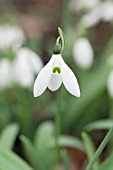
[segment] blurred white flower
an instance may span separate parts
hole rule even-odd
[[[78,11],[84,9],[84,8],[89,9],[93,7],[97,4],[99,4],[97,3],[101,0],[71,0],[70,5],[70,9],[73,10],[77,10]]]
[[[100,3],[93,8],[86,14],[84,15],[81,21],[86,27],[90,27],[94,26],[100,22],[101,19],[102,21],[103,13],[103,2]]]
[[[97,25],[100,21],[109,21],[113,20],[113,2],[111,1],[106,1],[104,2],[105,1],[99,3],[86,14],[82,17],[81,22],[85,25],[83,26],[90,27]]]
[[[94,57],[94,54],[93,49],[88,39],[84,37],[79,38],[77,41],[76,41],[74,45],[73,52],[74,59],[75,61],[78,65],[79,66],[84,69],[88,69],[92,66]]]
[[[34,97],[40,96],[46,89],[47,87],[52,91],[56,91],[61,85],[62,83],[62,81],[68,92],[75,96],[80,97],[80,91],[78,83],[76,78],[73,72],[72,71],[64,61],[61,55],[62,54],[53,54],[50,60],[40,72],[35,81],[34,86]]]
[[[112,70],[109,75],[108,78],[107,83],[107,87],[109,95],[113,98],[113,70]]]
[[[109,21],[113,20],[113,2],[111,1],[106,1],[104,2],[103,11],[104,11],[103,14],[103,20],[105,21]]]
[[[40,71],[43,66],[43,63],[40,57],[34,52],[28,48],[22,48],[18,50],[16,56],[17,54],[17,56],[14,61],[13,63],[14,73],[14,80],[19,84],[24,87],[29,87],[33,82],[35,74],[36,74]]]
[[[8,25],[9,24],[4,24],[0,26],[0,49],[4,50],[5,49],[11,47],[15,50],[21,46],[25,39],[24,34],[20,27],[16,26]]]
[[[12,82],[12,66],[10,60],[6,58],[4,58],[0,60],[0,88],[6,88],[10,86]]]

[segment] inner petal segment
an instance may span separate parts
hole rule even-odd
[[[52,74],[52,75],[49,82],[48,87],[51,91],[55,91],[61,86],[62,82],[61,75],[59,74]]]

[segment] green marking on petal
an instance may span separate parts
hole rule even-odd
[[[61,73],[61,69],[58,67],[54,67],[53,69],[53,73],[59,72],[58,73],[60,74]]]

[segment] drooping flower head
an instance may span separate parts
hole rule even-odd
[[[41,59],[38,55],[39,54],[37,54],[30,49],[26,47],[22,47],[24,48],[20,48],[16,53],[16,57],[14,61],[13,62],[14,74],[13,72],[15,82],[18,84],[19,84],[23,87],[30,87],[33,82],[35,74],[39,73],[39,72],[42,68],[43,67],[43,63]]]
[[[0,25],[0,50],[6,50],[7,48],[12,47],[12,48],[15,52],[18,48],[20,48],[24,41],[25,41],[25,37],[23,32],[21,28],[18,26],[14,26],[7,24],[4,24]]]
[[[61,85],[63,83],[68,92],[75,96],[80,97],[80,91],[78,83],[76,78],[73,72],[72,71],[64,61],[60,53],[61,51],[61,50],[58,45],[59,44],[56,44],[54,50],[53,49],[53,54],[49,62],[43,68],[39,73],[35,81],[34,86],[34,97],[38,97],[39,96],[45,91],[47,87],[52,91],[56,91]]]
[[[86,37],[79,37],[81,38],[77,38],[79,39],[75,42],[73,50],[73,56],[75,61],[78,66],[84,69],[88,69],[92,66],[94,58],[94,52],[90,42]]]

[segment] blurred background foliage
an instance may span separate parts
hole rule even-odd
[[[57,0],[6,0],[8,1],[0,0],[0,130],[2,134],[5,134],[4,129],[8,126],[14,126],[6,133],[6,140],[1,138],[0,152],[4,154],[4,161],[8,162],[9,159],[7,155],[12,158],[13,163],[14,167],[10,164],[10,160],[6,165],[2,164],[2,156],[0,159],[0,170],[6,170],[9,166],[11,170],[16,170],[15,166],[20,167],[19,169],[29,170],[33,168],[42,170],[49,169],[53,164],[49,161],[53,159],[54,150],[49,154],[47,148],[49,144],[54,145],[53,137],[54,131],[54,119],[56,112],[56,94],[51,92],[48,90],[41,96],[34,99],[32,90],[34,81],[41,68],[48,62],[52,54],[52,50],[55,42],[58,35],[57,31],[58,25],[62,28],[66,36],[66,45],[63,53],[63,57],[66,62],[75,73],[79,82],[81,93],[81,98],[75,98],[68,93],[63,86],[61,87],[62,93],[62,134],[60,143],[61,147],[67,150],[61,150],[61,159],[65,168],[74,170],[84,168],[86,157],[90,160],[90,156],[94,154],[95,149],[99,144],[112,124],[113,114],[113,70],[112,72],[113,64],[113,1],[111,0]],[[12,149],[29,163],[31,167],[23,163],[17,159],[14,166],[14,159],[15,155],[12,155],[7,148]],[[110,145],[101,156],[101,160],[105,159],[106,155],[110,153],[109,147],[113,146],[112,141]],[[91,155],[87,151],[83,143],[87,144],[88,140],[91,146]],[[90,136],[84,132],[84,134],[81,138],[81,133],[88,129],[88,123],[89,125]],[[109,167],[111,167],[109,159],[108,159]],[[113,160],[113,153],[110,158]],[[99,124],[96,120],[100,120]],[[5,144],[5,148],[1,146]]]

